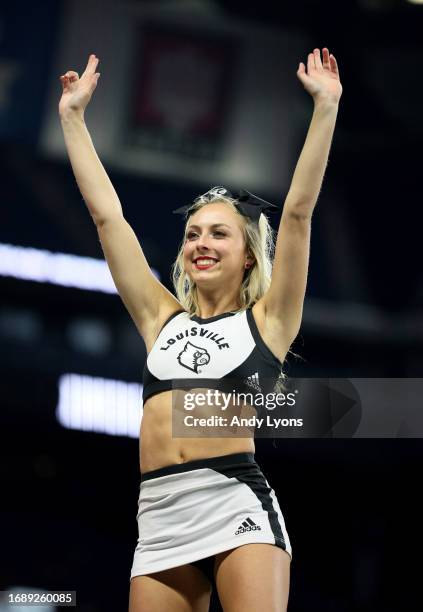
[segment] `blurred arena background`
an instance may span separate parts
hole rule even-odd
[[[61,93],[60,75],[70,68],[82,73],[91,52],[99,56],[100,81],[84,117],[92,139],[152,267],[170,289],[170,268],[182,235],[182,223],[170,212],[215,185],[240,186],[282,206],[311,119],[312,101],[295,75],[298,65],[314,47],[328,46],[337,58],[344,90],[324,184],[314,216],[308,289],[301,332],[292,348],[303,360],[288,359],[288,376],[420,378],[423,368],[422,175],[423,3],[400,0],[316,1],[246,3],[238,0],[148,1],[45,0],[41,2],[5,2],[0,9],[0,289],[1,431],[0,589],[77,590],[77,609],[86,612],[126,611],[130,569],[137,536],[136,513],[139,485],[137,436],[142,410],[140,381],[146,350],[110,279],[95,229],[80,195],[67,157],[57,109]],[[420,522],[417,501],[423,454],[420,438],[257,441],[256,457],[278,495],[294,549],[289,612],[413,611],[422,605],[411,596],[417,575],[411,561]]]

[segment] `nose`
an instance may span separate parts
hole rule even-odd
[[[197,248],[205,250],[207,250],[209,249],[208,242],[208,238],[207,234],[201,234],[198,239],[197,244]]]

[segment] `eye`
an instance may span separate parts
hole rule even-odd
[[[194,239],[199,236],[198,235],[197,233],[191,231],[186,234],[186,240],[190,240]],[[213,235],[220,237],[225,237],[226,235],[226,233],[222,231],[216,230],[213,233]]]

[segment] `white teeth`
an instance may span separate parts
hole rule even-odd
[[[208,265],[216,263],[215,260],[209,259],[199,259],[194,263],[202,265]]]

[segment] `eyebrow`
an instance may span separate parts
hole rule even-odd
[[[214,228],[222,226],[229,227],[227,228],[231,229],[230,226],[224,223],[216,223],[209,226],[212,228]],[[190,229],[194,228],[197,229],[201,229],[200,226],[193,224],[194,225],[190,225],[187,229],[187,231]]]

